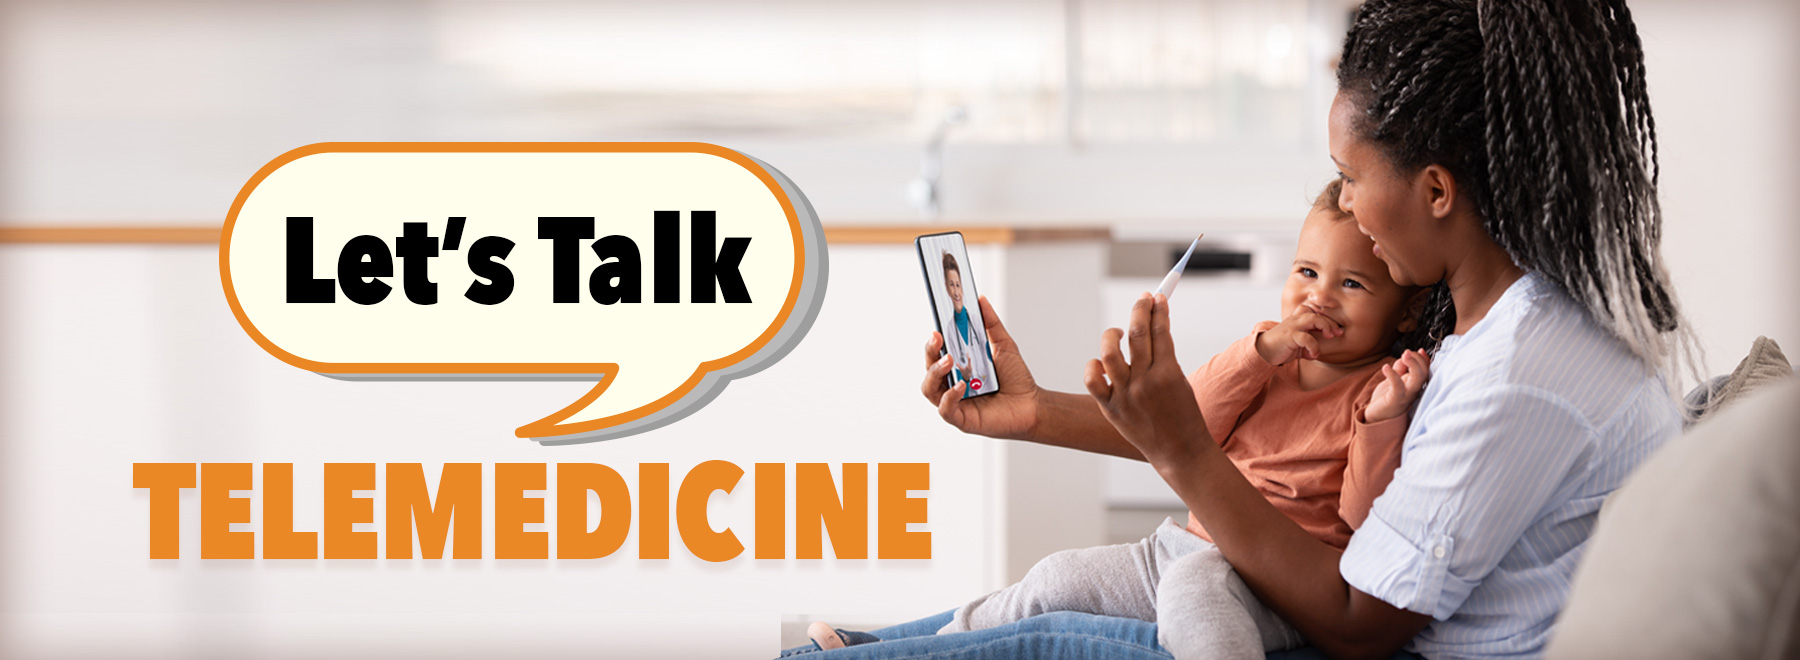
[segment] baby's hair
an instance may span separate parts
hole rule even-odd
[[[942,264],[943,268],[946,272],[951,271],[955,271],[960,274],[958,263],[955,257],[949,252],[943,252]]]
[[[1521,267],[1558,284],[1647,364],[1678,372],[1685,366],[1696,378],[1702,368],[1694,335],[1682,317],[1660,253],[1661,214],[1656,195],[1658,172],[1655,126],[1646,89],[1643,50],[1632,17],[1623,0],[1368,0],[1357,11],[1345,42],[1338,72],[1339,91],[1361,111],[1353,131],[1380,147],[1390,164],[1405,175],[1434,163],[1445,167],[1473,204],[1489,236]],[[1446,291],[1434,291],[1423,320],[1441,337],[1455,326],[1454,308]]]

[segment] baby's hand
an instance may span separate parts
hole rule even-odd
[[[1343,331],[1339,325],[1327,317],[1302,306],[1292,315],[1273,327],[1262,332],[1257,338],[1255,347],[1260,356],[1270,364],[1280,366],[1297,357],[1305,359],[1317,359],[1319,355],[1318,338],[1328,339],[1341,335]]]
[[[1363,411],[1364,421],[1370,424],[1395,418],[1405,413],[1416,399],[1429,377],[1429,357],[1419,350],[1407,350],[1398,361],[1382,366],[1383,379],[1372,392],[1370,401]]]

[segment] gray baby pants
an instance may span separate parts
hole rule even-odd
[[[991,628],[1047,612],[1068,611],[1138,619],[1158,623],[1158,642],[1178,660],[1227,659],[1260,660],[1268,652],[1294,649],[1304,644],[1301,635],[1257,599],[1216,547],[1168,518],[1147,538],[1134,543],[1059,551],[1035,564],[1021,582],[977,599],[959,608],[939,634]]]

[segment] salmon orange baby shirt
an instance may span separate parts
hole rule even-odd
[[[1375,498],[1385,489],[1399,463],[1407,422],[1407,415],[1371,424],[1361,422],[1361,412],[1380,379],[1380,368],[1394,359],[1381,360],[1312,392],[1300,389],[1298,359],[1276,368],[1261,358],[1253,343],[1260,331],[1236,342],[1188,377],[1212,436],[1247,479],[1279,510],[1311,534],[1334,547],[1344,549],[1353,530],[1362,524]],[[1191,513],[1187,529],[1210,542],[1211,537]]]

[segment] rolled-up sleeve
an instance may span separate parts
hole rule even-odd
[[[1482,392],[1462,392],[1454,403],[1446,401],[1415,418],[1404,445],[1401,466],[1342,555],[1339,571],[1350,585],[1395,606],[1446,621],[1490,573],[1517,545],[1531,523],[1552,505],[1568,497],[1572,472],[1585,469],[1597,443],[1593,426],[1567,402],[1542,390],[1514,385],[1498,385]]]

